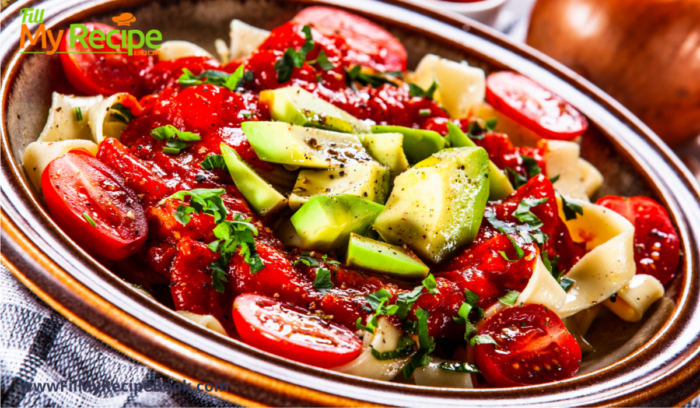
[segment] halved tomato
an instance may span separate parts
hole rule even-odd
[[[561,320],[555,313],[541,305],[529,304],[529,305],[510,307],[500,312],[485,322],[478,334],[491,336],[499,346],[491,344],[478,344],[475,348],[475,356],[477,364],[487,381],[494,386],[507,387],[545,383],[570,378],[578,371],[581,363],[581,350],[573,336],[567,332]]]
[[[121,92],[127,92],[139,97],[145,95],[145,85],[140,77],[142,71],[152,65],[152,58],[144,55],[126,55],[126,48],[113,49],[108,47],[105,39],[92,41],[96,45],[103,48],[93,48],[85,37],[87,48],[76,41],[75,48],[70,48],[70,35],[65,35],[59,48],[61,62],[65,73],[70,83],[77,89],[89,95],[109,95]],[[111,31],[119,32],[119,30],[104,24],[94,23],[83,23],[90,33],[96,30],[104,32],[102,39]],[[113,33],[109,38],[113,45],[122,45],[122,40],[121,34]],[[78,28],[75,32],[82,33],[82,29]]]
[[[628,219],[635,226],[634,243],[634,251],[637,273],[650,275],[658,279],[664,285],[675,276],[680,256],[680,243],[677,232],[664,208],[659,204],[650,198],[641,196],[629,197],[607,196],[598,200],[597,204],[612,210]]]
[[[588,123],[585,117],[558,95],[526,77],[513,72],[504,71],[495,73],[489,75],[486,82],[486,99],[495,108],[520,124],[532,130],[545,139],[570,140],[584,133],[588,127]]]
[[[349,48],[347,57],[350,63],[354,65],[358,64],[380,71],[405,71],[407,67],[407,53],[401,42],[384,29],[364,18],[335,8],[320,6],[313,6],[305,9],[295,16],[294,21],[304,24],[312,25],[317,30],[328,37],[343,37]]]
[[[67,234],[89,252],[111,260],[117,260],[127,258],[139,250],[145,243],[149,231],[145,213],[134,193],[126,188],[122,179],[110,171],[108,167],[88,153],[81,150],[73,150],[53,160],[47,167],[42,176],[42,190],[53,219]]]
[[[273,298],[252,294],[244,294],[237,297],[233,305],[233,317],[237,332],[245,342],[265,351],[296,361],[323,368],[337,367],[353,360],[361,352],[361,343],[358,337],[347,328],[314,315],[301,308],[287,305]]]

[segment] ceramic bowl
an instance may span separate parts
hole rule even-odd
[[[116,0],[102,2],[81,0],[49,1],[25,0],[8,7],[1,15],[2,79],[1,109],[2,173],[0,180],[2,211],[2,261],[17,278],[52,307],[92,335],[133,358],[179,381],[225,383],[229,386],[218,396],[244,405],[391,405],[424,406],[592,405],[673,406],[689,400],[700,388],[700,277],[698,273],[700,232],[700,188],[673,153],[644,125],[610,97],[558,63],[467,18],[399,0],[380,2],[364,0],[313,1],[289,0],[220,0],[174,1]],[[36,138],[45,123],[52,88],[64,81],[57,55],[18,54],[21,21],[20,8],[28,7],[45,8],[44,22],[47,29],[64,29],[71,23],[92,21],[110,24],[112,17],[127,12],[137,17],[131,28],[160,30],[166,40],[182,39],[195,42],[213,52],[213,39],[227,38],[229,21],[234,17],[268,30],[283,23],[310,4],[331,4],[364,16],[388,28],[407,46],[411,68],[428,52],[484,68],[488,72],[505,69],[521,72],[560,94],[589,118],[590,128],[583,138],[582,155],[602,171],[607,181],[599,194],[648,195],[663,203],[679,231],[683,254],[677,275],[668,286],[666,294],[638,324],[624,324],[612,316],[595,323],[591,337],[598,353],[585,359],[580,373],[574,378],[556,383],[508,389],[444,389],[369,380],[307,366],[277,357],[195,325],[140,293],[75,245],[50,218],[40,196],[32,188],[20,165],[24,147]]]
[[[496,22],[499,12],[508,0],[483,0],[475,2],[461,2],[434,0],[411,0],[417,4],[426,7],[431,7],[451,11],[472,19],[492,27]]]

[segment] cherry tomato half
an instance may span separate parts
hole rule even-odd
[[[85,151],[73,150],[53,160],[47,167],[42,176],[42,190],[52,217],[62,230],[89,252],[111,260],[117,260],[127,258],[136,252],[144,245],[148,232],[146,216],[134,193],[125,187],[124,181],[109,170],[105,165]]]
[[[545,139],[570,140],[584,133],[588,127],[588,123],[585,117],[572,106],[556,94],[528,78],[516,73],[504,71],[495,73],[489,75],[486,82],[486,99],[495,108],[520,124],[532,130]]]
[[[151,59],[144,55],[130,55],[114,52],[127,52],[126,48],[113,49],[108,46],[104,38],[109,32],[118,30],[107,25],[96,23],[84,23],[90,33],[85,38],[87,48],[82,46],[78,40],[74,49],[69,46],[70,35],[66,34],[63,39],[59,48],[59,52],[82,52],[69,54],[65,53],[60,54],[61,62],[65,73],[70,83],[77,89],[89,95],[109,95],[121,92],[127,92],[137,96],[143,96],[145,88],[140,76],[142,71],[152,65]],[[96,39],[92,42],[103,48],[92,48],[87,40],[96,29],[102,31],[102,40]],[[111,34],[110,38],[112,45],[122,45],[122,36],[118,34]],[[76,32],[81,35],[82,29],[78,28]]]
[[[353,360],[361,352],[361,343],[358,337],[345,327],[310,314],[304,309],[286,305],[272,298],[251,294],[244,294],[237,297],[233,305],[233,319],[238,333],[245,342],[265,351],[296,361],[323,368],[337,367]]]
[[[598,200],[597,204],[612,210],[628,219],[635,226],[634,243],[634,253],[637,270],[637,274],[643,274],[650,275],[658,279],[664,285],[675,276],[680,256],[680,243],[677,232],[664,208],[652,199],[643,196],[629,197],[607,196]]]
[[[305,9],[295,16],[294,21],[310,25],[323,34],[330,37],[337,36],[343,37],[349,48],[348,57],[350,64],[366,66],[379,71],[405,71],[407,67],[407,52],[401,43],[386,30],[364,18],[338,9],[320,6],[313,6]]]
[[[497,342],[498,348],[491,344],[480,344],[475,347],[475,355],[476,361],[485,378],[491,385],[504,387],[539,384],[570,378],[578,371],[581,363],[581,350],[573,336],[567,332],[560,318],[553,312],[541,305],[531,304],[523,306],[509,307],[495,315],[486,322],[479,331],[479,335],[489,335]]]

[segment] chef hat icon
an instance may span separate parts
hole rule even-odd
[[[136,18],[133,14],[129,13],[122,13],[121,15],[113,17],[112,20],[120,26],[130,26],[130,23],[135,22]]]

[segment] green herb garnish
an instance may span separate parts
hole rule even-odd
[[[85,220],[93,227],[96,227],[96,223],[94,221],[87,212],[83,212],[82,215]]]
[[[187,142],[197,141],[201,140],[200,135],[190,132],[180,131],[172,125],[166,125],[155,128],[151,131],[151,136],[160,141],[165,141],[167,146],[163,147],[163,152],[170,154],[178,154],[180,151],[188,146]]]
[[[423,90],[420,86],[412,83],[409,84],[409,90],[410,96],[415,97],[424,97],[428,99],[434,99],[434,94],[437,89],[440,85],[434,80],[431,85],[427,90]]]
[[[371,352],[375,359],[382,361],[387,360],[391,360],[402,359],[407,357],[412,354],[414,350],[415,343],[409,336],[405,335],[400,338],[397,348],[395,350],[383,352],[379,352],[372,347]]]
[[[301,49],[298,52],[291,47],[287,48],[284,54],[274,65],[274,70],[277,71],[277,79],[278,83],[284,83],[290,80],[294,69],[303,67],[308,53],[314,49],[315,45],[310,26],[304,25],[302,29],[305,36],[305,42]]]
[[[191,71],[186,68],[183,68],[183,74],[178,78],[178,83],[184,87],[206,84],[209,84],[223,87],[233,91],[243,83],[244,76],[249,73],[244,73],[244,67],[242,63],[232,75],[224,71],[212,70],[207,70],[199,75],[194,75]],[[252,72],[248,76],[252,81]]]
[[[435,278],[432,274],[429,274],[422,282],[423,286],[427,289],[429,293],[434,295],[436,294],[440,294],[440,292],[437,288],[437,284]]]
[[[116,103],[109,108],[109,112],[111,117],[115,119],[124,123],[130,122],[134,117],[130,110],[120,103]]]
[[[499,346],[496,342],[491,336],[486,334],[487,335],[479,335],[472,337],[470,341],[469,342],[471,346],[474,346],[478,344],[492,344],[496,347],[500,347]]]
[[[482,372],[475,366],[477,365],[466,362],[444,361],[437,365],[439,368],[444,370],[457,372],[478,374]]]
[[[256,249],[254,237],[258,235],[258,231],[256,227],[250,223],[251,218],[246,219],[240,214],[236,214],[233,221],[224,221],[220,223],[214,228],[213,233],[219,239],[208,244],[208,248],[212,251],[220,254],[219,258],[208,266],[212,272],[212,284],[215,290],[221,293],[225,292],[223,282],[228,282],[227,275],[227,269],[232,255],[240,248],[239,253],[243,256],[245,261],[250,267],[251,274],[255,274],[264,268],[265,266]]]
[[[380,75],[365,73],[361,71],[361,66],[358,65],[349,70],[345,67],[346,77],[346,82],[350,88],[356,89],[355,88],[354,82],[357,82],[364,86],[368,86],[370,85],[375,88],[378,88],[385,84],[395,87],[399,85],[384,76]]]
[[[583,215],[583,208],[576,200],[572,199],[566,200],[565,196],[561,195],[562,205],[566,221],[578,218],[577,217],[577,213],[579,215]]]
[[[81,107],[75,107],[74,109],[76,116],[76,120],[79,122],[83,120],[83,117]]]
[[[220,196],[226,191],[223,189],[195,189],[188,191],[180,191],[160,201],[158,205],[163,205],[166,199],[178,199],[184,201],[185,197],[190,197],[190,205],[186,206],[181,203],[176,210],[175,217],[182,225],[186,225],[190,220],[189,214],[194,213],[200,214],[203,213],[214,217],[216,223],[223,221],[228,213]]]
[[[520,292],[515,290],[510,290],[503,296],[498,298],[499,302],[505,305],[511,306],[515,304],[517,300],[520,295]]]
[[[319,291],[324,294],[329,292],[334,286],[331,280],[331,273],[328,269],[324,268],[318,268],[316,271],[316,276],[313,285],[313,287]]]
[[[415,312],[417,319],[417,329],[419,341],[419,349],[413,356],[411,360],[403,369],[403,374],[405,378],[409,378],[417,368],[427,366],[431,360],[429,354],[433,352],[436,346],[433,337],[429,337],[429,331],[427,323],[429,313],[419,307]]]
[[[223,155],[211,154],[207,156],[204,159],[201,164],[201,168],[205,170],[213,170],[218,169],[227,170],[227,169]]]

